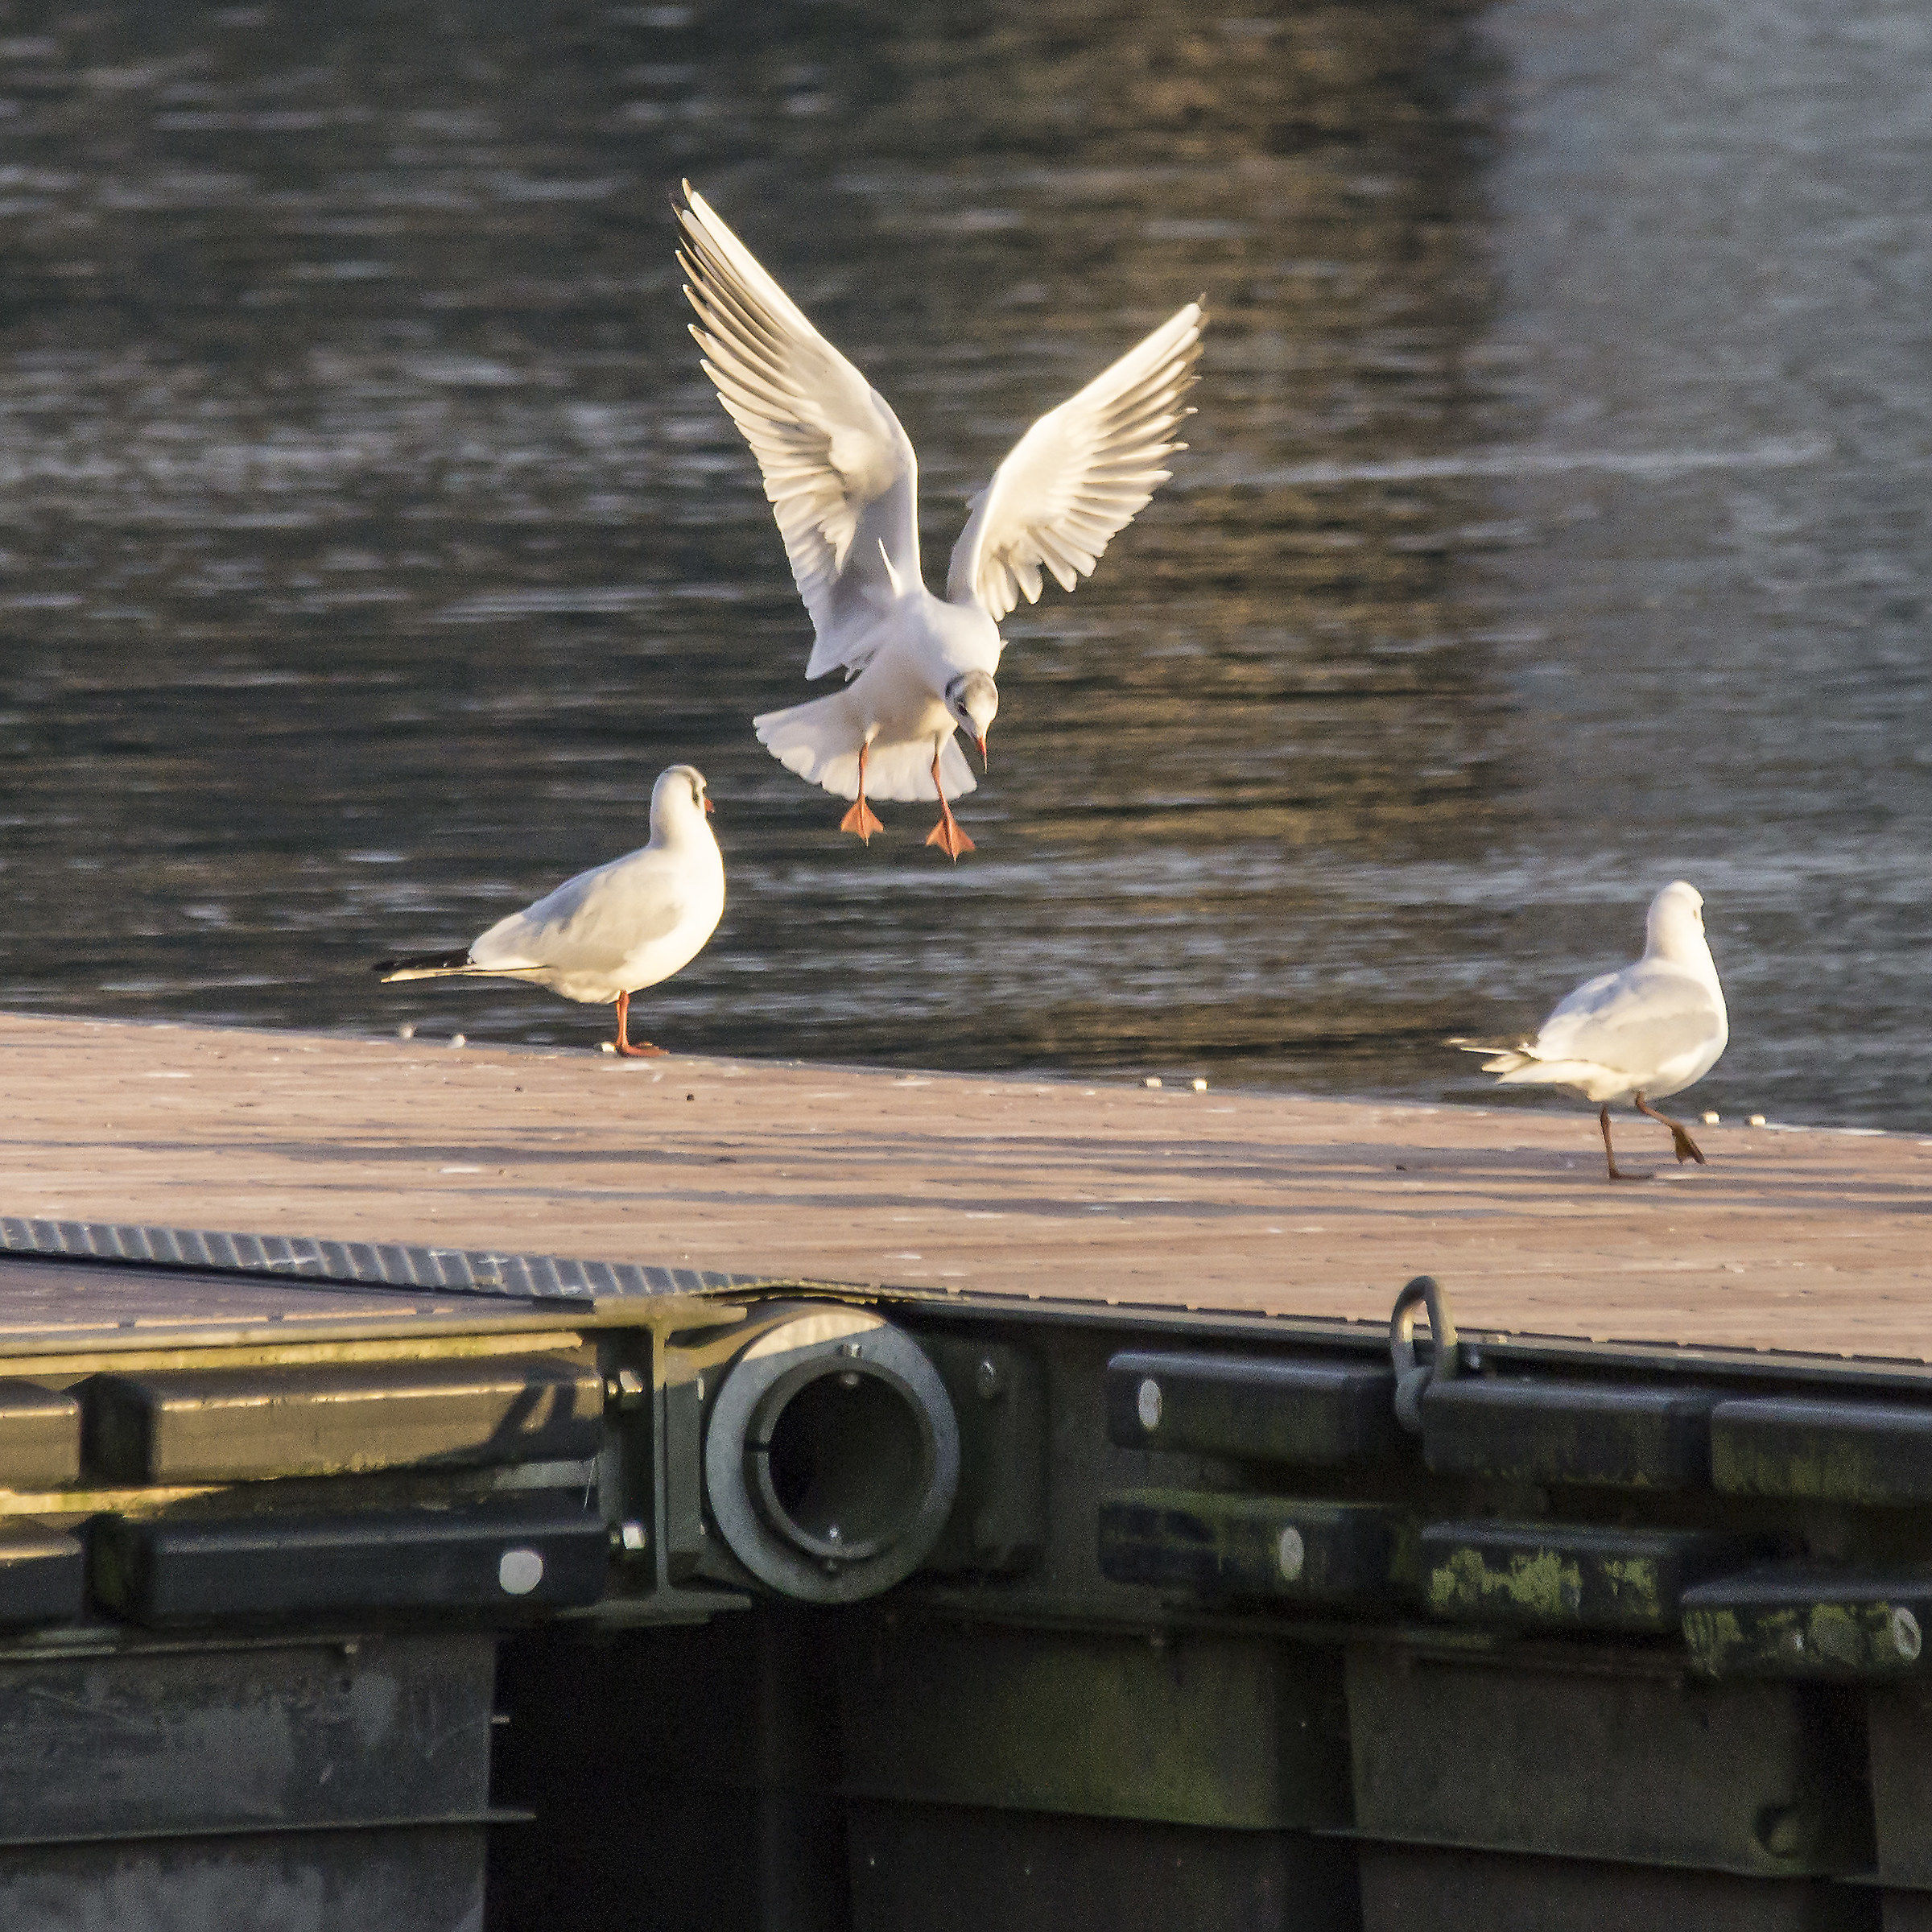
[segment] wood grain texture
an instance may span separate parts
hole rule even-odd
[[[685,1058],[629,1063],[588,1054],[0,1017],[0,1212],[327,1237],[444,1243],[825,1280],[1379,1319],[1410,1275],[1436,1274],[1469,1327],[1932,1360],[1932,1141],[1831,1132],[1699,1127],[1710,1166],[1678,1171],[1662,1129],[1632,1121],[1618,1130],[1629,1165],[1662,1178],[1610,1186],[1589,1110],[1506,1111]]]

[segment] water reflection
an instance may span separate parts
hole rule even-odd
[[[1752,600],[1716,592],[1740,566],[1798,582],[1826,447],[1815,419],[1757,394],[1744,419],[1585,421],[1579,400],[1614,390],[1601,318],[1562,277],[1587,241],[1546,235],[1550,212],[1634,192],[1554,178],[1538,11],[1381,3],[1220,19],[1156,5],[923,7],[19,8],[0,46],[8,156],[0,192],[0,513],[6,1000],[14,1007],[371,1029],[412,1019],[485,1038],[592,1040],[602,1022],[514,988],[374,991],[361,969],[383,947],[459,942],[568,873],[639,842],[655,770],[690,758],[711,778],[733,896],[712,951],[646,1005],[653,1035],[696,1047],[969,1065],[1160,1066],[1331,1087],[1472,1092],[1442,1033],[1533,1016],[1588,965],[1621,955],[1655,878],[1694,865],[1744,1009],[1715,1097],[1869,1120],[1916,1117],[1926,1069],[1893,1040],[1843,1089],[1821,1090],[1804,1054],[1830,1003],[1783,972],[1815,907],[1902,993],[1926,923],[1896,867],[1912,825],[1838,808],[1843,761],[1817,740],[1818,689],[1781,676],[1827,650],[1815,629],[1769,661]],[[948,550],[972,490],[1022,427],[1191,294],[1214,312],[1191,452],[1087,587],[1012,620],[993,778],[961,813],[981,850],[956,873],[921,847],[921,814],[900,807],[868,852],[836,834],[837,810],[761,753],[749,716],[801,697],[808,630],[751,465],[696,366],[672,265],[668,191],[689,173],[894,403],[920,452],[928,562]],[[1757,790],[1744,817],[1711,807],[1714,758],[1692,711],[1653,729],[1686,638],[1644,601],[1657,589],[1718,607],[1688,675],[1732,693],[1730,752],[1745,758],[1769,730],[1820,835],[1781,901],[1762,826],[1790,815]],[[1845,839],[1858,840],[1864,897],[1836,869]],[[1643,292],[1621,291],[1618,327],[1641,333]],[[1543,274],[1525,282],[1517,241],[1535,232]]]

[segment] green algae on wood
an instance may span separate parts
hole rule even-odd
[[[1662,1633],[1677,1629],[1680,1597],[1686,1582],[1708,1573],[1729,1552],[1723,1540],[1696,1531],[1633,1530],[1546,1524],[1468,1522],[1430,1525],[1422,1534],[1424,1596],[1435,1615],[1459,1622]]]

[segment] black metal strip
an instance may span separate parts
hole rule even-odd
[[[1707,1377],[1781,1387],[1798,1383],[1925,1393],[1932,1385],[1932,1360],[1663,1340],[1607,1340],[1466,1328],[1459,1330],[1464,1368],[1477,1372],[1485,1358],[1519,1365],[1563,1366],[1591,1373],[1608,1370]],[[1386,1322],[1223,1307],[1123,1300],[1087,1300],[1004,1290],[935,1289],[898,1284],[863,1289],[834,1283],[815,1283],[813,1293],[859,1296],[869,1302],[899,1304],[925,1318],[963,1321],[991,1315],[1015,1323],[1129,1330],[1142,1334],[1287,1341],[1385,1356],[1389,1348]],[[1418,1356],[1428,1360],[1433,1351],[1426,1336],[1418,1338]]]
[[[340,1819],[249,1821],[224,1821],[178,1827],[134,1827],[124,1831],[0,1837],[0,1851],[46,1849],[60,1847],[237,1839],[303,1838],[332,1835],[429,1831],[534,1823],[537,1814],[526,1809],[491,1806],[484,1809],[432,1814]]]
[[[354,1286],[422,1290],[592,1305],[600,1299],[724,1292],[771,1285],[761,1278],[614,1261],[586,1261],[553,1256],[161,1228],[0,1216],[0,1253],[143,1264],[211,1273],[275,1276]]]

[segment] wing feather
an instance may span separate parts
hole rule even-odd
[[[1180,399],[1194,382],[1205,316],[1201,303],[1191,302],[1071,398],[1036,422],[1009,452],[979,497],[951,558],[947,594],[955,602],[976,601],[997,622],[1015,607],[1021,597],[1036,602],[1043,588],[1042,567],[1069,592],[1093,570],[1109,541],[1139,512],[1170,474],[1163,460],[1184,447],[1172,434],[1187,411]]]
[[[701,196],[685,184],[685,202],[676,208],[683,242],[679,252],[704,370],[757,459],[794,575],[817,633],[807,675],[862,668],[875,646],[877,619],[906,588],[921,582],[916,519],[917,459],[902,427],[886,402],[819,333]]]
[[[1692,1053],[1711,1038],[1722,1024],[1720,1011],[1702,982],[1665,962],[1647,960],[1587,982],[1566,997],[1544,1022],[1533,1046],[1538,1059],[1588,1061],[1616,1070],[1638,1072],[1662,1066],[1682,1054]]]
[[[646,848],[572,877],[526,908],[498,922],[472,945],[469,956],[477,964],[502,970],[614,971],[640,947],[666,937],[685,915],[685,894],[675,866],[655,850]]]

